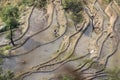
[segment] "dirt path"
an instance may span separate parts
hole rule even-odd
[[[11,54],[14,57],[6,58],[4,63],[3,66],[4,69],[13,71],[18,75],[14,76],[17,78],[17,77],[21,80],[47,80],[53,77],[56,73],[58,71],[66,64],[67,65],[68,64],[72,65],[75,69],[75,71],[79,72],[79,71],[85,75],[85,79],[82,80],[89,80],[89,77],[87,79],[87,75],[88,77],[90,72],[91,74],[90,75],[97,74],[97,71],[101,70],[101,71],[105,69],[107,65],[108,66],[113,66],[119,63],[118,59],[114,58],[119,58],[119,54],[118,45],[112,43],[119,41],[118,35],[120,31],[119,30],[119,21],[120,17],[118,17],[119,12],[115,9],[113,8],[117,8],[114,3],[110,3],[106,8],[105,10],[103,9],[99,3],[99,2],[94,3],[88,1],[89,4],[84,6],[83,15],[84,19],[82,23],[77,24],[79,27],[77,31],[75,29],[74,23],[71,19],[69,13],[65,12],[61,3],[61,0],[54,0],[53,2],[49,3],[46,10],[40,10],[35,8],[30,18],[30,24],[28,32],[18,41],[15,42],[17,43],[21,43],[21,44],[11,50]],[[114,55],[116,52],[117,51],[117,55]],[[112,58],[108,61],[109,59],[107,58]]]

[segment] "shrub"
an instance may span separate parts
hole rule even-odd
[[[65,11],[70,12],[72,12],[71,18],[75,23],[76,24],[82,21],[83,19],[82,12],[81,14],[82,8],[83,10],[82,4],[80,0],[63,0],[63,6],[65,10]]]
[[[7,46],[0,48],[0,55],[2,55],[3,56],[8,54],[8,52],[6,52],[12,48],[12,46],[8,45]]]
[[[75,23],[76,24],[83,21],[83,18],[82,13],[78,13],[76,14],[72,14],[72,18],[71,16],[72,19]]]
[[[42,8],[46,7],[47,3],[47,0],[22,0],[22,2],[24,5],[31,6],[36,5],[37,8]]]
[[[4,47],[4,50],[8,50],[12,48],[12,47],[8,45]]]
[[[22,2],[24,5],[31,6],[34,4],[34,0],[22,0]]]
[[[77,13],[81,11],[82,9],[82,5],[80,0],[64,0],[63,2],[63,6],[66,11],[70,11],[74,13]]]

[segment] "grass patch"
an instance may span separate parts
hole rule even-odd
[[[90,59],[85,59],[84,58],[83,63],[89,63],[94,62]]]
[[[120,80],[120,69],[118,68],[114,68],[116,69],[107,69],[106,71],[108,75],[106,80]]]
[[[0,54],[4,56],[4,55],[8,55],[8,51],[13,47],[9,45],[6,46],[1,48],[0,49]]]
[[[104,0],[102,1],[106,4],[109,4],[112,0]]]
[[[10,71],[3,71],[3,70],[0,66],[0,80],[13,80],[14,77],[14,73]]]
[[[120,0],[115,0],[118,5],[120,6]]]

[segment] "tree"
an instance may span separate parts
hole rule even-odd
[[[16,19],[20,18],[19,17],[19,9],[15,6],[5,6],[7,7],[2,7],[1,11],[0,12],[0,16],[3,22],[6,22],[9,18],[14,17]]]
[[[6,23],[6,28],[4,29],[8,30],[9,28],[10,32],[10,36],[11,34],[10,38],[12,45],[15,46],[13,39],[12,35],[13,36],[12,28],[13,30],[15,28],[19,25],[18,21],[19,15],[19,11],[17,7],[15,6],[7,6],[5,7],[4,7],[1,9],[0,16],[2,20],[2,21]]]
[[[17,27],[18,25],[18,21],[17,23],[16,19],[11,17],[12,18],[10,18],[6,21],[6,25],[9,27],[10,31],[10,39],[13,46],[15,46],[12,36],[13,36],[13,32],[12,29]]]

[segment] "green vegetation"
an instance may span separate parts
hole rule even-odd
[[[1,48],[0,49],[0,55],[4,55],[3,56],[8,54],[8,50],[9,50],[13,47],[9,45],[6,46]]]
[[[75,80],[75,77],[71,76],[73,75],[69,75],[63,74],[65,75],[61,75],[57,78],[60,80]]]
[[[13,46],[15,45],[12,37],[13,35],[12,29],[17,28],[19,24],[18,22],[19,16],[19,11],[18,7],[14,6],[7,5],[9,6],[2,7],[0,12],[0,16],[3,22],[5,22],[6,25],[3,30],[2,28],[2,32],[4,30],[5,31],[10,30],[10,36],[11,34],[10,39]]]
[[[4,47],[3,46],[4,50],[8,50],[12,48],[13,47],[8,45]]]
[[[47,3],[47,0],[37,0],[35,4],[36,4],[36,7],[41,8],[42,8],[46,7]]]
[[[22,0],[22,3],[27,6],[32,6],[34,4],[34,0]]]
[[[31,6],[36,5],[37,8],[42,8],[46,7],[47,3],[47,0],[22,0],[22,2],[24,5]]]
[[[0,80],[13,80],[14,76],[14,73],[13,73],[9,71],[3,71],[2,67],[0,67]],[[0,48],[0,56],[5,55],[4,52],[5,51],[10,49],[12,47],[10,46],[6,46],[2,48]],[[3,63],[3,59],[1,57],[0,59],[0,65],[4,64]]]
[[[103,0],[105,4],[109,4],[112,0]]]
[[[4,6],[0,6],[0,17],[2,22],[4,22],[4,24],[1,30],[0,31],[1,32],[7,31],[11,29],[17,28],[18,24],[19,25],[18,21],[19,17],[19,11],[18,7],[14,6],[6,5]],[[4,70],[0,67],[0,80],[13,80],[14,74],[12,72],[8,71],[2,71]],[[9,49],[13,48],[12,47],[8,45],[7,46],[0,48],[0,56],[4,56],[8,54]],[[2,65],[4,60],[1,58],[0,59],[0,66]],[[10,32],[9,35],[11,35]]]
[[[18,21],[19,15],[19,11],[17,7],[15,6],[7,6],[2,8],[1,9],[0,14],[0,18],[1,18],[4,23],[5,21],[6,26],[5,24],[5,28],[4,26],[2,30],[1,28],[1,32],[9,30],[11,26],[12,29],[17,28],[18,24],[19,25]]]
[[[3,64],[3,60],[4,59],[0,58],[0,65]]]
[[[73,79],[67,76],[63,76],[63,80],[73,80]]]
[[[19,16],[19,12],[18,7],[14,6],[6,6],[1,9],[0,17],[1,17],[3,22],[5,22],[10,18],[12,17],[17,19]]]
[[[14,73],[13,73],[9,71],[3,71],[2,67],[0,67],[0,80],[13,80],[14,76]],[[0,48],[0,56],[5,55],[4,52],[5,51],[10,49],[12,47],[10,46],[6,46],[2,48]],[[0,59],[0,65],[4,64],[3,63],[3,59],[1,57]]]
[[[80,12],[76,14],[72,14],[71,18],[75,23],[76,24],[83,21],[83,17],[81,12]]]
[[[14,74],[15,73],[9,72],[11,71],[5,72],[3,71],[1,67],[0,69],[0,80],[13,80]]]
[[[120,80],[120,69],[117,68],[112,70],[107,70],[107,72],[108,76],[106,80]]]
[[[85,59],[84,58],[83,63],[92,63],[94,61],[91,59]]]
[[[74,13],[77,13],[81,11],[82,9],[82,5],[80,0],[63,0],[63,6],[66,11],[70,11]]]
[[[120,0],[115,0],[118,4],[120,7]]]
[[[71,18],[75,23],[76,24],[80,22],[82,22],[83,18],[82,13],[83,6],[80,0],[63,0],[63,6],[65,10],[65,11],[70,12],[72,13]]]
[[[6,34],[6,37],[5,38],[9,40],[10,40],[11,36],[10,32],[9,30]]]

